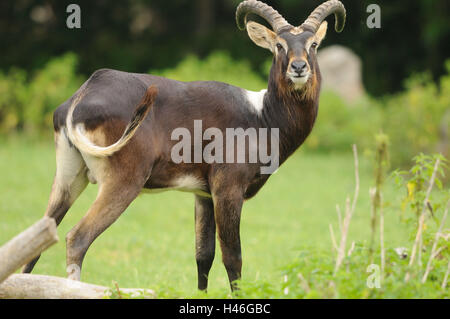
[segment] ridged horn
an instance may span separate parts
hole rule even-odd
[[[236,19],[237,25],[239,29],[244,30],[246,26],[248,14],[255,14],[265,19],[271,26],[274,32],[279,33],[279,31],[285,28],[292,28],[293,26],[288,23],[277,11],[268,5],[262,2],[255,0],[247,0],[240,3],[236,11]]]
[[[343,4],[337,0],[330,0],[323,3],[316,8],[309,16],[300,27],[306,27],[310,29],[315,33],[318,29],[321,23],[330,15],[334,13],[335,17],[335,28],[336,32],[340,32],[344,29],[346,15],[346,11]]]

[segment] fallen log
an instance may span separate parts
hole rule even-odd
[[[39,255],[43,251],[58,241],[55,219],[45,217],[40,220],[18,235],[2,246],[0,248],[0,283],[22,266],[26,264]]]
[[[127,297],[138,298],[136,297],[151,298],[154,296],[154,291],[147,289],[130,289],[122,288],[117,290],[106,287],[72,280],[64,278],[44,275],[24,274],[13,274],[0,285],[0,299],[99,299],[112,296],[118,298]]]

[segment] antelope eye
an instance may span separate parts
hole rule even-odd
[[[283,46],[279,43],[277,43],[276,46],[278,50],[282,50],[283,48]]]
[[[315,49],[315,47],[316,49],[318,45],[317,42],[313,42],[311,45],[311,48]]]

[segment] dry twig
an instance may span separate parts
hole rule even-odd
[[[359,175],[358,171],[359,167],[357,149],[356,145],[353,145],[353,150],[355,166],[355,189],[352,204],[350,207],[350,198],[347,197],[346,204],[346,210],[344,218],[343,223],[340,242],[338,253],[335,266],[334,274],[336,274],[345,256],[345,251],[346,243],[350,221],[356,206],[356,202],[359,194]]]
[[[438,230],[435,236],[435,237],[430,255],[426,268],[425,272],[422,279],[422,283],[426,283],[427,277],[431,269],[432,260],[439,254],[440,250],[436,251],[438,241],[443,228],[446,220],[450,204],[450,199],[448,202],[445,210]]]
[[[450,261],[449,259],[448,267],[445,275],[441,286],[443,290],[444,289],[445,289],[447,285],[447,281],[449,276],[450,270]]]
[[[435,164],[432,175],[430,179],[428,188],[427,190],[425,199],[424,199],[422,211],[419,218],[419,222],[418,229],[412,250],[409,264],[410,268],[414,263],[417,249],[422,239],[423,225],[424,225],[426,208],[427,208],[427,203],[433,187],[437,171],[440,163],[440,159],[437,159],[435,163]],[[405,281],[408,281],[410,276],[409,272],[408,272],[405,277]]]
[[[329,229],[332,243],[333,249],[333,251],[337,253],[338,252],[338,248],[334,233],[332,225],[333,224],[329,224]]]

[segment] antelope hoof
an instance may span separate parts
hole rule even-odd
[[[68,275],[68,279],[78,281],[80,281],[81,274],[81,270],[79,266],[75,264],[72,264],[68,266],[66,270]]]

